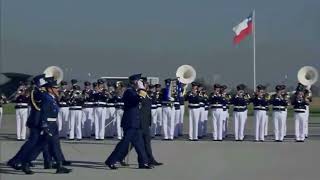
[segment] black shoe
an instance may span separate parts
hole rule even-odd
[[[154,167],[149,164],[142,164],[144,165],[139,165],[139,169],[151,169]]]
[[[56,165],[56,174],[67,174],[71,172],[72,170],[73,169],[68,169],[62,166],[62,162],[57,162]]]
[[[156,166],[160,166],[164,164],[156,161],[154,161],[149,164]]]
[[[62,160],[62,165],[67,166],[69,166],[73,163],[70,161],[65,161],[67,160],[63,161]]]
[[[120,161],[120,165],[123,166],[129,166],[129,164],[128,164],[124,161]]]
[[[34,174],[34,173],[30,168],[28,164],[22,166],[22,170],[25,174],[30,175]]]
[[[64,167],[59,167],[58,169],[57,167],[56,174],[67,174],[73,171],[71,170],[73,169],[68,169]]]
[[[53,167],[52,163],[50,162],[51,163],[46,162],[45,164],[44,162],[44,169],[52,169]]]
[[[16,170],[21,170],[22,168],[21,164],[18,164],[11,161],[9,161],[8,163],[7,161],[7,166],[8,166]]]
[[[118,169],[115,164],[110,164],[106,162],[105,161],[105,165],[111,169],[111,170],[115,170]]]

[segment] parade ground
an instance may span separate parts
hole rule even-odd
[[[130,167],[124,167],[117,170],[111,170],[106,167],[103,162],[113,149],[118,141],[107,139],[103,141],[98,141],[86,139],[79,141],[74,141],[62,140],[61,144],[65,155],[67,159],[73,162],[72,166],[73,172],[67,175],[56,175],[54,169],[44,171],[41,156],[35,163],[36,167],[31,168],[37,173],[33,175],[24,175],[23,172],[14,170],[6,166],[7,160],[13,156],[18,150],[23,142],[15,140],[15,122],[14,115],[5,115],[3,125],[0,132],[0,180],[13,180],[68,179],[72,180],[84,179],[105,180],[109,179],[116,180],[122,180],[126,179],[135,180],[149,179],[156,180],[172,180],[176,179],[187,180],[284,180],[314,180],[319,179],[320,175],[319,169],[320,163],[319,148],[320,150],[320,124],[319,117],[312,117],[310,123],[310,136],[305,143],[297,143],[294,141],[293,130],[294,126],[292,117],[288,119],[288,135],[284,143],[273,142],[273,136],[268,136],[266,142],[254,142],[252,128],[253,124],[252,117],[249,117],[246,127],[246,140],[243,142],[235,142],[232,135],[222,142],[216,142],[211,140],[211,135],[197,142],[191,142],[187,140],[187,136],[178,139],[174,141],[162,141],[159,137],[152,141],[153,149],[156,159],[165,164],[150,170],[143,170],[137,169],[136,153],[132,151],[129,157]],[[273,127],[272,120],[269,123],[269,134],[272,134]],[[233,134],[230,128],[228,133]],[[209,129],[211,129],[211,123],[209,123]],[[184,131],[187,132],[187,126]]]

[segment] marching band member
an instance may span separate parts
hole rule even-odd
[[[232,97],[228,94],[227,93],[227,87],[226,85],[222,85],[221,87],[221,91],[223,110],[223,137],[224,139],[227,135],[228,124],[229,114],[228,110],[229,108],[229,102],[231,98]]]
[[[63,138],[67,138],[70,128],[69,115],[69,104],[68,104],[70,96],[70,92],[66,87],[68,83],[65,81],[61,81],[60,85],[61,85],[59,101],[59,107],[60,107],[57,120],[59,132],[59,136]]]
[[[88,138],[90,138],[92,132],[94,120],[94,101],[93,90],[91,87],[91,83],[87,81],[85,82],[84,83],[84,89],[82,92],[84,102],[82,112],[83,110],[83,118],[82,122],[84,123],[83,130],[83,137]]]
[[[163,132],[164,140],[173,140],[174,136],[174,129],[175,125],[174,114],[175,112],[173,107],[173,103],[174,99],[171,98],[172,94],[171,94],[173,90],[171,86],[171,79],[166,79],[165,82],[166,87],[164,89],[163,87],[162,94],[163,94],[162,99],[162,113],[163,122],[162,126],[163,128]]]
[[[306,116],[305,131],[305,137],[308,138],[309,130],[309,121],[310,105],[309,105],[312,101],[312,94],[311,90],[306,88],[304,91],[306,98],[306,99],[310,102],[306,104]]]
[[[173,118],[175,123],[174,124],[174,136],[176,139],[179,135],[179,129],[181,121],[179,120],[181,120],[180,101],[180,94],[181,94],[180,90],[181,90],[178,84],[179,82],[180,81],[176,80],[176,85],[174,93],[174,114]]]
[[[249,98],[247,94],[245,94],[245,91],[244,91],[246,87],[244,84],[241,84],[237,86],[237,94],[231,98],[230,102],[233,104],[233,117],[235,125],[234,124],[235,132],[235,140],[238,141],[243,141],[244,137],[244,131],[247,115],[247,110],[248,100]]]
[[[204,136],[207,136],[207,133],[208,129],[207,131],[208,127],[207,129],[208,125],[207,127],[208,123],[208,117],[210,106],[209,97],[207,93],[206,89],[203,89],[203,93],[205,106],[204,117],[205,117],[204,124],[205,124],[204,133],[205,133]]]
[[[69,101],[70,106],[69,109],[70,126],[69,139],[73,141],[76,133],[76,139],[81,141],[82,137],[83,117],[82,107],[83,103],[83,99],[82,94],[80,90],[80,86],[75,84],[74,86],[73,84],[73,89],[72,94]]]
[[[157,99],[156,94],[155,85],[149,85],[149,89],[148,94],[152,101],[151,108],[151,113],[152,119],[150,131],[151,131],[151,135],[153,138],[156,134],[157,130],[157,122],[158,118],[156,117],[158,117],[157,111],[158,107],[157,104]]]
[[[110,85],[109,87],[104,90],[104,92],[107,98],[106,113],[106,122],[105,122],[107,126],[106,127],[105,132],[105,136],[108,138],[113,138],[113,137],[115,134],[116,121],[115,110],[115,101],[114,90],[114,86]]]
[[[286,98],[283,94],[283,92],[285,88],[285,86],[281,85],[277,85],[275,89],[276,89],[276,94],[272,95],[271,99],[270,100],[270,106],[271,104],[273,106],[272,110],[273,109],[272,117],[274,122],[274,126],[275,140],[277,142],[282,142],[284,138],[285,132],[284,127],[285,129],[286,115],[286,108],[288,104],[288,100]]]
[[[103,89],[104,83],[102,79],[98,79],[97,85],[98,83],[98,85],[94,94],[94,98],[96,103],[95,118],[94,116],[95,123],[94,121],[95,127],[95,139],[98,140],[103,140],[105,136],[105,130],[106,112],[106,107],[107,103],[106,102],[108,97],[106,95],[103,91],[104,91]]]
[[[266,112],[268,104],[268,100],[265,97],[265,91],[266,87],[262,85],[258,85],[256,89],[257,89],[257,91],[251,101],[252,101],[254,108],[255,129],[255,140],[258,141],[264,141],[265,135],[265,122]]]
[[[123,113],[124,103],[122,99],[123,95],[125,89],[122,82],[120,81],[118,81],[116,85],[115,99],[115,103],[116,113],[115,111],[116,117],[116,131],[117,139],[121,140],[123,136],[123,131],[121,127],[121,120],[123,116]]]
[[[197,141],[198,139],[198,126],[200,115],[200,109],[199,111],[200,105],[200,99],[198,93],[198,84],[195,82],[193,82],[192,85],[192,90],[187,95],[187,99],[189,103],[188,108],[189,106],[189,140],[193,141]]]
[[[156,94],[157,110],[157,115],[156,120],[157,118],[157,124],[155,129],[156,129],[155,135],[158,136],[160,136],[162,133],[162,126],[163,122],[162,115],[162,98],[161,85],[159,84],[157,84],[155,85],[156,89]]]
[[[6,103],[6,97],[2,94],[0,97],[0,129],[1,127],[3,114],[3,110],[2,105]]]
[[[15,101],[16,105],[15,104],[16,114],[16,122],[17,136],[17,140],[25,140],[26,138],[26,123],[28,116],[28,112],[29,96],[27,93],[25,88],[22,88],[20,87],[15,97]]]
[[[306,115],[307,105],[309,104],[309,100],[306,97],[303,89],[298,89],[296,92],[294,99],[292,103],[294,110],[295,128],[296,143],[297,142],[304,142],[305,138],[305,131]]]
[[[200,139],[204,136],[206,135],[207,129],[207,117],[205,117],[205,104],[207,99],[206,98],[208,97],[204,97],[204,88],[200,83],[198,89],[200,101],[199,106],[200,104],[199,113],[200,118],[199,116],[198,134],[198,138]]]
[[[93,88],[92,94],[94,103],[93,106],[93,124],[92,129],[91,136],[95,136],[95,128],[96,116],[97,102],[98,104],[96,97],[95,99],[95,95],[98,91],[97,92],[98,87],[98,83],[97,82],[93,82],[92,85],[92,90]]]
[[[213,133],[213,140],[215,140],[222,141],[223,137],[223,123],[224,119],[223,104],[223,98],[220,93],[221,89],[221,86],[218,84],[214,84],[213,88],[214,88],[209,100],[212,111],[212,115]]]
[[[285,122],[284,123],[284,129],[283,127],[284,133],[283,132],[285,138],[287,135],[287,122],[286,124],[287,118],[287,109],[286,107],[284,114],[283,112],[283,117]],[[289,102],[290,96],[288,93],[288,92],[285,91],[286,87],[285,85],[282,85],[283,90],[284,89],[282,93],[282,95],[287,102],[288,102],[287,106],[289,105],[290,101]]]
[[[178,136],[183,136],[183,125],[184,121],[185,105],[185,96],[184,98],[186,91],[187,85],[184,84],[179,81],[178,82],[178,87],[180,92],[179,96],[180,102],[180,117],[178,125]]]

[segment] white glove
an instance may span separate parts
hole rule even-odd
[[[145,88],[142,81],[139,80],[137,83],[138,87],[138,89],[144,89],[145,91]]]

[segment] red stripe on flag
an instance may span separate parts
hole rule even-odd
[[[233,40],[234,44],[238,44],[239,43],[246,37],[252,33],[253,27],[252,21],[251,21],[249,22],[248,23],[248,27],[242,31],[241,31],[239,35],[235,36]]]

